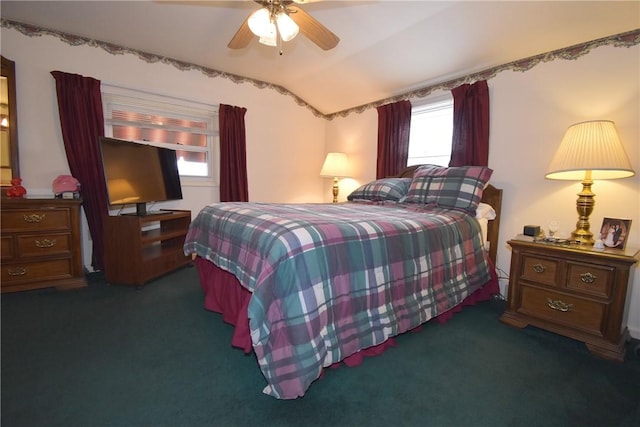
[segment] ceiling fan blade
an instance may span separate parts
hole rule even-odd
[[[248,16],[244,21],[231,40],[228,45],[228,48],[233,49],[241,49],[247,46],[252,39],[254,35],[251,31],[248,25]]]
[[[340,39],[322,24],[300,8],[294,5],[291,5],[287,8],[292,12],[288,13],[291,18],[298,26],[301,33],[317,45],[324,50],[329,50],[337,46]]]

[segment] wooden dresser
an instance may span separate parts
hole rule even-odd
[[[501,319],[504,323],[521,328],[530,324],[584,342],[592,353],[611,360],[624,361],[629,336],[625,323],[631,289],[629,284],[631,267],[640,259],[640,251],[636,249],[618,250],[608,249],[596,250],[591,247],[545,243],[535,243],[513,240],[507,242],[512,248],[512,253],[507,308]]]
[[[15,199],[3,198],[1,202],[1,293],[52,287],[62,289],[82,287],[86,286],[82,259],[80,217],[81,200],[72,200],[47,198],[27,198]]]

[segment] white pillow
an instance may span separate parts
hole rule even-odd
[[[490,220],[491,220],[495,219],[496,215],[496,213],[494,209],[489,204],[483,203],[479,203],[479,204],[476,210],[476,218],[481,219],[479,218],[484,218]]]

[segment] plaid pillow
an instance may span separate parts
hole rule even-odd
[[[461,209],[471,212],[475,212],[481,199],[483,191],[487,184],[493,172],[491,168],[476,166],[454,167],[449,168],[433,165],[426,165],[420,167],[415,173],[406,197],[404,201],[409,203],[434,204],[441,207]]]
[[[356,200],[379,201],[397,201],[406,195],[409,188],[409,184],[412,182],[412,178],[386,178],[375,180],[358,188],[348,195],[347,200],[352,201]]]

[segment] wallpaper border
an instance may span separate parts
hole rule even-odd
[[[640,44],[640,28],[630,31],[582,43],[522,59],[447,81],[423,87],[369,103],[332,113],[324,114],[301,98],[282,86],[186,62],[171,58],[89,38],[66,33],[42,27],[5,19],[0,19],[1,27],[14,29],[29,37],[37,37],[45,35],[53,36],[72,46],[86,45],[102,49],[107,52],[114,55],[131,54],[148,63],[165,63],[183,71],[196,70],[211,78],[223,78],[228,79],[237,84],[248,83],[260,89],[272,89],[281,94],[292,97],[297,104],[310,110],[315,116],[329,120],[339,117],[346,117],[351,114],[358,113],[390,103],[418,98],[423,98],[437,90],[450,90],[463,84],[470,84],[480,80],[488,80],[505,71],[525,72],[539,64],[559,59],[574,60],[588,53],[593,49],[601,46],[630,47]]]

